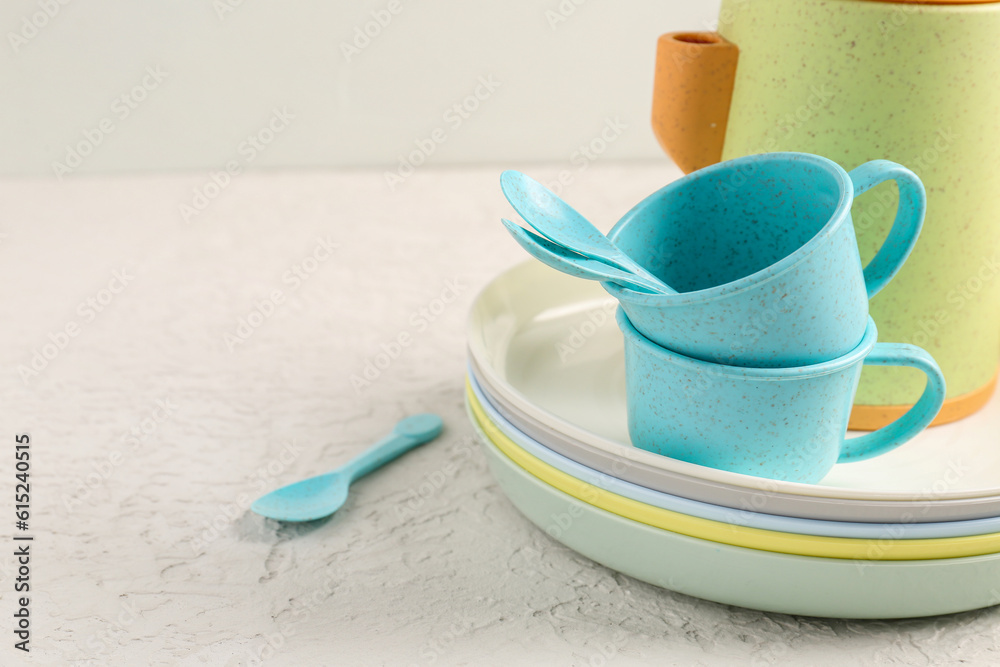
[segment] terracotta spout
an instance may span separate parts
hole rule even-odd
[[[688,173],[717,162],[721,159],[736,71],[739,49],[716,33],[708,32],[678,32],[662,35],[658,41],[652,121],[653,130],[663,148],[684,172]]]

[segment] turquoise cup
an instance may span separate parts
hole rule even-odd
[[[836,463],[864,460],[892,450],[920,433],[935,418],[945,398],[945,379],[933,358],[922,349],[908,344],[878,343],[875,323],[870,319],[859,344],[844,356],[818,364],[785,368],[759,368],[719,365],[691,358],[661,347],[640,334],[620,307],[616,319],[624,335],[628,426],[633,444],[638,448],[696,464],[760,477],[807,483],[819,482]],[[863,364],[885,366],[909,366],[923,371],[928,379],[920,400],[898,420],[876,431],[852,439],[845,438],[848,421]]]
[[[927,201],[920,179],[904,167],[884,160],[869,162],[848,173],[824,157],[799,153],[767,153],[714,164],[671,183],[639,203],[618,222],[608,235],[620,249],[679,293],[675,294],[646,294],[606,282],[601,285],[622,304],[635,328],[654,342],[686,356],[722,364],[753,367],[797,367],[839,358],[855,349],[866,334],[869,299],[888,284],[904,263],[919,237]],[[893,227],[871,263],[862,267],[850,209],[855,196],[887,180],[896,180],[901,196]]]

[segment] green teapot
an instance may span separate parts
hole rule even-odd
[[[871,0],[723,0],[717,32],[688,32],[664,34],[658,42],[653,109],[653,131],[666,151],[686,173],[719,161],[763,152],[796,151],[823,155],[849,170],[880,157],[909,167],[924,181],[928,201],[923,233],[896,279],[869,303],[882,340],[915,344],[933,354],[947,379],[948,398],[935,423],[954,421],[981,409],[993,392],[1000,363],[1000,2],[887,2]],[[866,367],[862,375],[851,419],[851,428],[874,430],[901,416],[920,397],[925,380],[921,373],[903,367]],[[856,199],[853,214],[862,261],[868,263],[882,244],[892,224],[898,196],[894,186],[882,186]]]

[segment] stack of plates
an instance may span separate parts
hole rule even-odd
[[[599,563],[649,583],[710,600],[776,612],[844,618],[892,618],[934,615],[1000,604],[1000,396],[978,414],[955,424],[936,427],[891,453],[863,462],[839,465],[818,485],[769,480],[690,464],[633,448],[627,434],[622,338],[614,319],[615,302],[596,284],[566,276],[531,261],[500,276],[477,298],[470,320],[467,407],[483,443],[495,478],[516,507],[549,535]]]

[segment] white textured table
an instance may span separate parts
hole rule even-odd
[[[987,610],[941,618],[895,622],[846,622],[779,616],[726,607],[658,589],[607,570],[555,543],[517,514],[492,481],[465,419],[462,403],[465,316],[476,291],[523,256],[497,221],[511,212],[498,188],[499,167],[419,171],[391,193],[379,172],[240,174],[186,224],[180,209],[209,181],[204,175],[0,182],[0,270],[5,318],[0,340],[4,435],[0,510],[13,530],[14,433],[32,435],[31,658],[13,649],[14,547],[0,549],[1,664],[172,665],[284,665],[632,665],[636,664],[993,665],[1000,663],[1000,610]],[[346,506],[331,521],[285,528],[246,512],[258,492],[336,466],[384,434],[399,417],[417,411],[438,411],[448,424],[443,437],[357,484]],[[579,174],[564,195],[605,228],[648,192],[678,175],[668,167],[596,165]],[[545,180],[567,166],[529,168]]]

